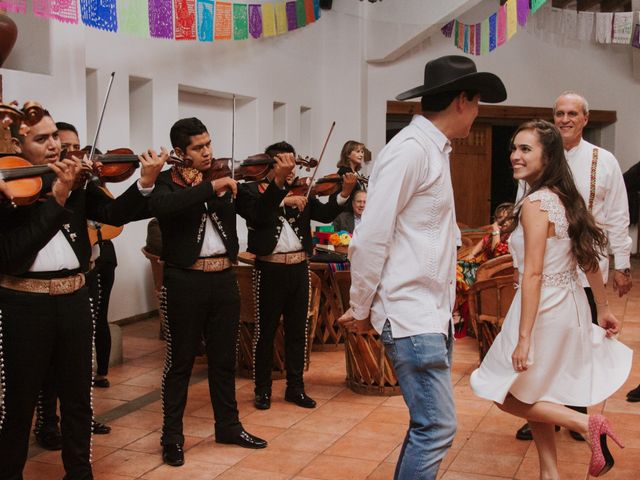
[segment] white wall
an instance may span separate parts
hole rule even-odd
[[[201,115],[213,135],[215,156],[231,156],[231,95],[237,95],[235,158],[261,152],[270,142],[285,139],[294,145],[309,144],[308,151],[299,150],[300,154],[318,157],[332,121],[337,125],[327,149],[319,174],[333,171],[343,144],[347,139],[362,139],[376,155],[385,143],[386,101],[422,82],[424,62],[441,55],[462,53],[438,32],[392,63],[368,64],[369,54],[390,52],[410,40],[391,24],[397,21],[400,25],[420,18],[427,26],[442,19],[452,15],[464,6],[476,7],[465,14],[467,22],[481,21],[497,1],[429,1],[429,8],[417,16],[418,1],[402,4],[410,10],[398,8],[399,0],[373,4],[351,0],[335,0],[332,11],[323,11],[323,18],[315,24],[273,39],[203,43],[139,38],[36,19],[19,19],[21,29],[15,56],[7,65],[41,73],[2,69],[5,100],[37,99],[50,109],[55,118],[75,124],[87,144],[94,131],[110,71],[117,73],[98,145],[103,149],[125,146],[169,146],[168,130],[180,116]],[[630,46],[599,46],[562,41],[553,35],[524,31],[487,56],[474,57],[480,70],[490,70],[504,79],[509,95],[507,105],[547,106],[565,89],[581,90],[589,99],[593,108],[618,110],[618,123],[604,134],[607,146],[616,153],[624,170],[639,160],[640,97],[637,80],[633,79]],[[130,224],[115,242],[120,262],[110,312],[111,321],[155,309],[149,265],[138,250],[144,244],[146,221]],[[33,32],[49,41],[50,54],[43,56],[41,69],[33,69]],[[122,191],[129,183],[113,185],[114,194]],[[241,243],[247,237],[240,220]],[[134,123],[152,119],[144,128]],[[274,113],[274,102],[283,105]],[[301,122],[301,108],[307,109]]]

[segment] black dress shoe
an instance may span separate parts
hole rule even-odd
[[[170,444],[168,445],[163,445],[163,452],[162,457],[165,464],[172,466],[182,466],[184,463],[184,453],[182,445],[178,444]]]
[[[528,423],[525,423],[516,433],[516,438],[520,440],[533,440],[533,436],[532,432]],[[555,432],[559,432],[560,430],[560,426],[556,425],[555,428]]]
[[[573,431],[569,431],[570,435],[574,440],[579,441],[585,441],[585,439],[580,433]]]
[[[267,441],[266,441],[247,432],[244,429],[235,435],[227,437],[227,436],[216,435],[216,442],[224,444],[234,444],[240,446],[244,448],[259,449],[267,447]]]
[[[59,430],[54,431],[46,431],[37,433],[35,436],[36,441],[39,446],[47,450],[56,451],[62,449],[62,436]]]
[[[305,392],[293,393],[285,392],[285,399],[286,401],[294,403],[299,406],[305,408],[316,408],[316,401],[309,397]]]
[[[109,434],[111,431],[111,427],[95,420],[92,420],[92,433],[101,435],[105,434]]]
[[[257,394],[255,395],[254,404],[256,408],[261,410],[265,410],[269,409],[271,405],[271,401],[270,394],[264,393],[262,394]]]
[[[94,387],[103,388],[108,388],[110,387],[110,383],[108,379],[106,378],[101,378],[99,379],[94,379],[93,381],[93,385]]]
[[[639,386],[632,390],[627,393],[626,400],[629,402],[640,402],[640,384]]]

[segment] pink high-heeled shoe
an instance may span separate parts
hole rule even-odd
[[[597,414],[589,416],[588,425],[592,454],[589,469],[589,475],[596,477],[601,476],[608,472],[614,465],[614,460],[607,446],[607,436],[611,437],[620,448],[624,448],[624,446],[613,431],[609,421],[602,415]]]

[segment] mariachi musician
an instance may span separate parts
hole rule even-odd
[[[249,194],[245,186],[228,177],[213,179],[213,162],[211,138],[205,125],[196,118],[186,118],[177,121],[171,128],[170,137],[175,153],[184,163],[161,173],[150,202],[152,212],[158,219],[162,236],[162,259],[165,263],[161,299],[167,344],[167,353],[163,379],[163,427],[162,432],[163,462],[176,467],[184,464],[182,419],[186,403],[188,386],[194,359],[204,335],[208,365],[209,390],[214,413],[216,442],[237,445],[246,448],[265,448],[267,442],[245,431],[240,421],[235,394],[235,369],[240,309],[238,286],[232,264],[236,263],[239,246],[236,230],[236,212],[255,225],[270,217],[286,194],[285,179],[294,166],[294,162],[277,160],[273,169],[274,178],[261,198],[255,198]]]
[[[312,196],[308,201],[306,196],[290,195],[285,197],[279,209],[273,212],[259,224],[248,222],[248,250],[256,255],[254,285],[254,294],[256,298],[259,319],[254,338],[255,407],[259,409],[269,409],[271,404],[273,344],[275,334],[281,315],[284,319],[285,357],[287,381],[285,400],[305,408],[315,408],[316,402],[304,392],[303,371],[307,354],[308,314],[310,280],[307,258],[312,252],[312,245],[310,220],[329,223],[341,212],[356,184],[356,175],[348,172],[344,177],[341,193],[331,196],[326,204]],[[267,147],[265,153],[271,156],[295,157],[295,149],[284,141]],[[253,196],[260,197],[261,181],[249,184]]]
[[[90,247],[86,226],[87,218],[119,225],[131,220],[148,216],[147,194],[151,191],[166,157],[153,154],[139,160],[142,165],[141,178],[117,199],[111,199],[92,183],[78,182],[64,203],[64,210],[53,217],[46,236],[38,235],[34,229],[28,229],[21,241],[33,247],[27,252],[20,245],[6,251],[9,258],[0,271],[0,303],[2,310],[3,359],[4,397],[2,427],[0,431],[0,479],[20,479],[27,457],[30,425],[38,393],[49,368],[53,366],[56,376],[56,389],[61,402],[62,442],[62,458],[67,480],[83,480],[92,478],[90,461],[92,348],[93,327],[88,290],[85,285],[85,273],[89,269]],[[67,160],[60,162],[61,147],[56,125],[48,112],[42,110],[42,115],[22,136],[16,124],[12,124],[13,141],[18,152],[35,165],[67,165]],[[52,205],[50,199],[14,209],[0,209],[0,235],[7,235],[50,217],[46,212]],[[43,192],[51,192],[58,198],[60,182],[45,178]],[[74,159],[73,168],[78,168],[79,159]]]

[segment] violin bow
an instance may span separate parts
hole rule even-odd
[[[115,71],[111,73],[109,81],[103,103],[98,123],[91,147],[88,160],[92,162],[95,154],[96,147],[104,116],[108,100],[114,79],[115,75]],[[99,179],[94,173],[89,180],[97,185],[101,185]]]
[[[234,157],[235,150],[235,141],[236,109],[236,96],[237,95],[233,94],[232,101],[232,134],[231,157],[231,178],[235,180],[235,160],[234,162],[235,156]]]
[[[335,127],[336,123],[337,122],[333,121],[328,134],[325,141],[317,164],[313,174],[310,180],[309,185],[306,196],[307,200],[308,200],[316,175],[324,154],[329,140]]]

